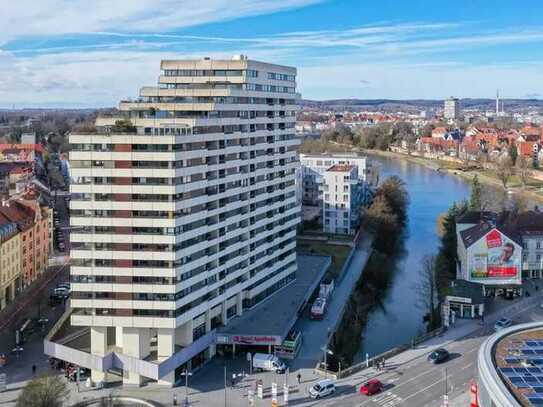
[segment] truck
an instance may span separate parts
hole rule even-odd
[[[257,371],[274,371],[277,373],[284,373],[286,370],[286,366],[283,361],[276,356],[275,355],[259,353],[254,353],[252,360],[252,364],[253,368]]]

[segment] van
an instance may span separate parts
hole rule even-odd
[[[333,394],[336,390],[334,382],[330,379],[325,379],[319,381],[315,384],[309,389],[309,396],[312,398],[317,399]]]
[[[252,364],[253,368],[257,371],[274,371],[277,373],[284,373],[286,370],[286,364],[277,357],[275,355],[259,353],[255,353],[252,360]]]

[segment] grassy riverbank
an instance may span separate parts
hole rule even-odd
[[[366,153],[391,158],[395,158],[422,165],[430,169],[450,174],[471,181],[476,174],[481,183],[490,186],[500,189],[503,187],[501,182],[494,171],[486,169],[474,170],[465,170],[461,169],[459,164],[449,161],[437,160],[388,151],[372,150],[362,150]],[[507,189],[526,198],[543,204],[543,182],[530,177],[525,188],[522,187],[521,182],[518,176],[513,175],[507,183]]]

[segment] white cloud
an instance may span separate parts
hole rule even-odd
[[[23,36],[46,36],[113,30],[120,32],[160,32],[207,23],[270,13],[297,7],[303,7],[323,0],[154,0],[18,0],[16,1],[3,1],[0,20],[0,44]]]

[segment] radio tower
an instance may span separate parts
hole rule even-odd
[[[499,114],[500,101],[499,94],[499,89],[497,89],[496,94],[496,116],[500,115]]]

